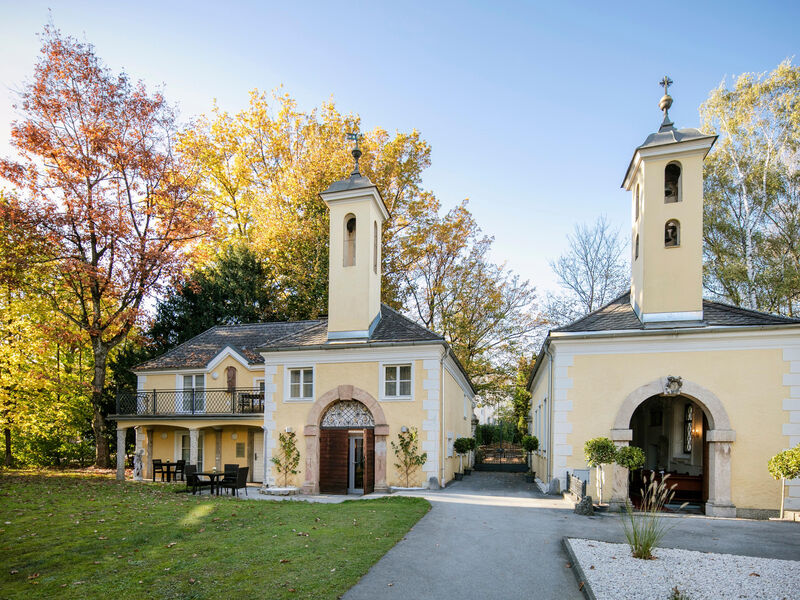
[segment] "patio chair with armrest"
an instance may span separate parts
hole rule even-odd
[[[182,482],[185,478],[185,473],[186,461],[182,459],[176,462],[175,469],[175,481],[179,481],[179,474]]]
[[[185,471],[187,487],[187,492],[190,488],[195,495],[199,489],[202,493],[202,488],[205,487],[212,488],[212,483],[210,480],[203,478],[197,475],[197,469],[196,465],[189,464],[185,466]]]
[[[220,487],[233,491],[236,496],[238,496],[238,489],[245,489],[245,493],[247,496],[247,480],[249,467],[239,467],[237,472],[235,481],[229,482],[221,481]]]
[[[223,471],[223,477],[220,483],[226,483],[235,482],[236,480],[237,473],[240,468],[239,464],[225,464]]]
[[[153,459],[152,463],[153,467],[153,482],[157,481],[156,480],[156,475],[159,474],[161,475],[161,481],[164,481],[165,476],[165,472],[162,461],[161,459]]]

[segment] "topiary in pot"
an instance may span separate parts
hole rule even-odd
[[[587,441],[584,446],[584,451],[587,462],[590,467],[596,467],[597,471],[597,480],[598,502],[602,504],[602,495],[604,475],[602,465],[614,463],[615,461],[617,450],[612,440],[606,437],[597,437]]]
[[[471,446],[469,439],[461,437],[456,439],[453,443],[453,447],[455,452],[459,455],[459,473],[456,474],[456,479],[459,480],[463,477],[463,455],[469,451]]]
[[[615,462],[631,471],[641,468],[644,464],[645,460],[645,456],[642,449],[634,446],[625,446],[620,448],[616,451]]]
[[[526,473],[526,481],[531,483],[535,481],[535,472],[532,467],[533,467],[531,454],[539,449],[539,439],[535,436],[527,435],[523,437],[521,442],[524,450],[528,453],[528,464],[530,465],[528,473]]]
[[[470,437],[472,438],[466,438],[469,443],[469,455],[471,456],[473,451],[477,448],[477,439]],[[472,461],[468,459],[468,466],[464,468],[465,475],[470,475],[472,471]]]
[[[784,513],[784,499],[785,481],[800,478],[800,443],[793,448],[782,451],[770,459],[768,463],[768,469],[773,478],[781,480],[781,497],[780,518],[783,519]]]

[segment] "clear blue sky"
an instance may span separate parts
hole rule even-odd
[[[548,263],[566,248],[566,236],[577,221],[592,221],[603,212],[627,236],[630,218],[629,199],[619,186],[634,148],[660,124],[658,80],[666,73],[674,80],[672,117],[678,126],[698,126],[698,106],[723,78],[749,71],[767,71],[800,52],[800,2],[586,2],[533,3],[529,2],[171,2],[45,2],[0,0],[0,153],[7,154],[13,91],[30,75],[40,45],[36,36],[48,19],[48,4],[55,24],[62,32],[89,40],[106,63],[152,85],[164,84],[168,100],[178,104],[185,120],[209,110],[214,97],[226,111],[243,109],[250,89],[270,90],[281,85],[306,109],[333,97],[341,111],[360,113],[365,129],[380,126],[392,131],[418,129],[432,146],[432,164],[423,181],[449,207],[466,197],[484,232],[495,237],[494,260],[504,261],[541,290],[555,287]]]

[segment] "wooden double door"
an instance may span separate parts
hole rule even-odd
[[[374,491],[375,468],[374,433],[373,429],[321,428],[320,433],[320,444],[319,471],[320,475],[319,488],[321,493],[338,494],[367,494]]]

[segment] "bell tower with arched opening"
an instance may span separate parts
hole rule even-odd
[[[329,243],[329,271],[328,342],[366,341],[380,319],[381,277],[381,239],[382,225],[389,215],[378,189],[369,179],[361,175],[358,162],[362,154],[358,146],[361,135],[349,134],[357,145],[352,152],[356,165],[349,178],[335,182],[319,195],[330,210]]]
[[[703,320],[702,287],[703,192],[703,161],[716,139],[716,135],[706,135],[694,128],[676,129],[667,114],[673,100],[667,93],[671,81],[666,75],[661,84],[666,92],[658,104],[665,115],[659,131],[650,135],[635,151],[628,168],[622,187],[632,195],[631,276],[631,305],[643,324],[654,323],[698,321]]]

